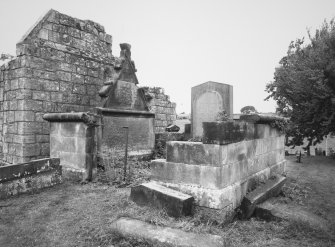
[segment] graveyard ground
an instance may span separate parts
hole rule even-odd
[[[267,222],[256,219],[245,221],[237,221],[224,225],[202,212],[198,212],[192,217],[187,217],[176,220],[167,216],[164,212],[143,207],[139,207],[128,199],[130,186],[148,179],[149,173],[149,163],[144,161],[139,162],[131,161],[135,177],[130,185],[118,187],[120,183],[111,184],[106,182],[108,177],[116,174],[100,174],[99,182],[84,184],[66,182],[53,188],[45,189],[37,194],[23,195],[9,199],[0,201],[0,246],[6,247],[33,246],[130,246],[156,246],[158,245],[139,239],[126,239],[111,231],[110,223],[120,216],[127,216],[142,219],[154,224],[171,226],[189,231],[218,234],[224,238],[227,246],[335,246],[335,160],[322,157],[314,157],[304,158],[302,163],[296,163],[293,157],[288,157],[288,164],[287,168],[288,182],[285,186],[283,195],[276,199],[283,203],[307,210],[325,219],[330,223],[323,229],[315,227],[298,220],[292,220],[277,222]]]

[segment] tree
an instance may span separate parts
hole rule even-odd
[[[15,56],[13,56],[9,54],[2,54],[4,53],[0,54],[0,60],[4,60],[11,59]]]
[[[245,107],[241,108],[240,112],[243,114],[247,114],[258,113],[254,106],[243,106]]]
[[[290,122],[287,129],[287,135],[293,137],[289,144],[294,145],[302,145],[304,138],[307,138],[309,146],[321,141],[323,137],[330,133],[335,131],[335,24],[333,19],[328,23],[325,21],[319,30],[318,28],[313,36],[308,32],[310,43],[304,46],[304,39],[298,39],[294,42],[290,43],[287,54],[280,61],[280,66],[275,69],[274,80],[266,86],[266,90],[270,95],[265,99],[273,98],[277,103],[277,113],[290,118]]]

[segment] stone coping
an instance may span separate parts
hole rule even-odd
[[[96,107],[97,112],[101,114],[106,113],[112,115],[129,115],[147,117],[151,118],[150,117],[154,118],[155,116],[155,114],[147,111],[131,110],[122,109],[108,108]]]
[[[240,120],[243,120],[249,122],[259,123],[268,124],[277,121],[288,121],[288,118],[277,116],[272,116],[257,114],[244,114],[240,116]]]
[[[91,113],[87,112],[71,112],[69,113],[47,113],[43,115],[43,119],[50,122],[83,122],[87,124],[92,124],[96,122],[96,120],[97,116]]]
[[[52,170],[60,167],[60,159],[58,158],[46,158],[44,159],[34,160],[29,162],[17,164],[8,165],[6,166],[0,167],[0,183],[2,183],[8,181],[16,180],[16,179],[35,174]]]

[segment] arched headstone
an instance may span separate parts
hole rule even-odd
[[[225,110],[228,116],[232,117],[233,111],[233,88],[231,85],[209,81],[205,83],[198,85],[192,88],[192,101],[191,103],[192,107],[191,111],[192,129],[192,136],[202,136],[203,132],[202,123],[205,122],[211,122],[216,121],[216,116],[220,111]]]

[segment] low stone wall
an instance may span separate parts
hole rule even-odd
[[[203,138],[206,143],[196,142],[183,142],[173,141],[167,143],[167,159],[153,160],[151,166],[153,179],[158,181],[167,187],[172,188],[193,196],[197,205],[217,209],[224,209],[228,214],[241,204],[242,199],[248,191],[254,188],[258,183],[266,180],[275,174],[284,172],[286,163],[284,153],[284,135],[278,130],[272,127],[268,124],[259,124],[240,121],[240,122],[204,123],[204,134]],[[210,126],[211,131],[205,128]]]
[[[165,132],[165,128],[169,125],[171,124],[175,124],[176,118],[176,113],[175,109],[176,107],[176,103],[171,102],[168,95],[165,95],[163,89],[159,87],[155,87],[151,88],[147,87],[143,87],[142,90],[144,91],[146,98],[148,106],[149,106],[150,112],[155,113],[155,120],[154,125],[155,127],[154,132],[157,133],[161,133]]]
[[[44,159],[36,160],[30,162],[19,164],[9,165],[0,167],[0,200],[11,196],[20,194],[24,193],[33,192],[42,188],[49,187],[53,186],[62,182],[62,168],[60,165],[60,160],[57,158],[48,158]]]

